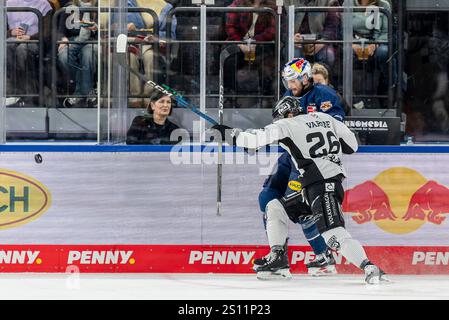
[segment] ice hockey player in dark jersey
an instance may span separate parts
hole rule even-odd
[[[342,102],[336,91],[329,86],[313,83],[312,72],[312,67],[309,61],[301,58],[295,58],[285,64],[282,73],[282,80],[284,85],[287,90],[284,96],[292,96],[298,98],[301,105],[305,113],[318,112],[323,112],[331,115],[336,119],[342,121],[344,120],[345,114]]]
[[[355,136],[345,125],[327,114],[321,113],[306,114],[296,99],[296,104],[287,103],[278,105],[274,111],[274,122],[263,129],[242,131],[238,129],[226,130],[230,127],[217,125],[212,128],[219,130],[224,138],[240,147],[251,149],[258,149],[266,145],[277,142],[290,154],[295,165],[301,174],[298,180],[303,186],[302,192],[304,200],[317,224],[319,231],[329,247],[339,252],[350,262],[365,272],[365,281],[369,284],[377,284],[386,279],[384,272],[369,260],[361,244],[346,231],[341,206],[344,197],[343,180],[346,176],[346,172],[341,160],[342,154],[350,154],[356,152],[359,147]],[[288,221],[292,214],[304,215],[311,214],[299,209],[289,213],[290,201],[297,202],[300,197],[292,193],[291,197],[271,200],[267,207],[267,232],[270,249],[270,254],[265,258],[266,264],[255,266],[258,279],[291,278],[287,253],[285,246],[288,233]],[[286,118],[287,113],[292,112],[291,108],[299,109],[300,115],[292,118]]]
[[[307,112],[323,112],[329,114],[338,120],[343,121],[345,114],[341,100],[335,91],[329,87],[314,84],[313,80],[312,67],[309,61],[301,58],[295,58],[285,64],[282,71],[282,75],[283,83],[287,91],[284,97],[278,103],[288,103],[288,99],[299,99],[300,103]],[[262,190],[259,195],[259,203],[261,210],[264,214],[264,223],[266,229],[266,206],[272,200],[281,198],[295,192],[296,191],[291,189],[291,185],[296,186],[296,189],[300,189],[301,185],[295,181],[300,174],[292,163],[291,156],[286,152],[279,157],[277,164],[272,173],[265,181]],[[335,260],[330,250],[328,249],[324,240],[319,233],[314,221],[308,216],[303,216],[293,221],[301,225],[304,234],[315,254],[315,259],[306,265],[309,274],[316,276],[334,274],[336,275]],[[265,259],[255,259],[254,265],[264,263]],[[301,209],[300,201],[298,201],[296,211]],[[297,114],[289,113],[289,117]]]

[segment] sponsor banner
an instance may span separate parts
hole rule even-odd
[[[75,245],[80,243],[96,245],[129,244],[154,245],[162,244],[177,245],[189,244],[228,245],[266,245],[266,239],[258,199],[265,178],[272,170],[271,164],[277,160],[278,154],[261,152],[254,156],[243,153],[224,152],[222,198],[222,216],[216,215],[217,166],[208,152],[42,152],[36,162],[36,154],[31,152],[5,152],[0,158],[0,244],[16,244]],[[366,246],[448,246],[449,222],[449,171],[443,169],[449,161],[449,154],[393,154],[359,153],[342,158],[349,176],[344,181],[346,196],[342,206],[347,228],[351,235]],[[291,245],[307,245],[300,226],[291,224],[289,235]],[[300,184],[290,181],[289,187],[294,190],[302,189]]]
[[[0,250],[0,272],[7,272],[103,273],[250,273],[252,273],[253,259],[266,255],[269,249],[267,246],[235,246],[165,245],[45,245],[9,246],[1,245]],[[365,247],[368,255],[373,262],[390,274],[449,274],[449,247]],[[305,265],[314,259],[314,255],[309,246],[290,246],[289,251],[289,259],[292,273],[303,274],[307,272]],[[340,254],[334,254],[337,264],[337,269],[340,274],[361,274],[360,270],[349,264]]]
[[[358,133],[362,145],[400,145],[400,117],[368,117],[354,116],[345,118],[345,124],[351,129]]]
[[[0,229],[8,229],[17,227],[28,223],[37,219],[46,212],[51,205],[51,195],[48,189],[40,182],[22,173],[1,169],[0,172],[0,215]]]

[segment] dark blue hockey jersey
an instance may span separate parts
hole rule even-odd
[[[265,180],[262,191],[259,196],[259,204],[262,212],[264,211],[267,203],[273,199],[298,191],[301,187],[297,181],[299,173],[292,161],[290,155],[285,151],[279,158],[273,173]],[[323,112],[328,114],[343,122],[345,115],[342,102],[335,90],[328,86],[319,84],[314,84],[312,88],[300,98],[300,103],[307,113],[314,112]],[[288,90],[283,96],[292,96],[291,90]]]
[[[290,155],[284,151],[278,159],[276,166],[273,168],[273,172],[267,177],[263,185],[263,191],[259,195],[259,203],[261,211],[265,212],[265,208],[269,201],[288,195],[295,192],[299,191],[301,187],[298,181],[299,173],[292,161]]]
[[[319,84],[314,84],[312,88],[306,93],[301,97],[299,98],[301,106],[304,108],[307,113],[314,112],[323,112],[328,114],[332,116],[336,119],[342,121],[344,120],[345,114],[342,102],[340,98],[337,94],[335,90],[328,86]],[[291,90],[288,90],[283,96],[292,96]]]

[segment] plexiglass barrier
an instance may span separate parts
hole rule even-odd
[[[414,26],[395,1],[382,1],[383,7],[353,7],[353,1],[346,1],[344,7],[301,7],[294,1],[276,2],[266,1],[259,7],[242,7],[239,1],[217,1],[212,5],[203,6],[184,1],[176,3],[139,1],[140,7],[129,7],[125,0],[101,0],[88,7],[65,7],[44,6],[39,8],[17,7],[18,0],[4,7],[11,17],[34,13],[36,17],[28,28],[39,31],[26,40],[13,35],[6,15],[1,26],[5,40],[2,44],[4,71],[1,81],[5,93],[3,137],[5,141],[60,140],[88,141],[97,144],[125,144],[128,130],[136,116],[152,117],[149,99],[154,90],[119,65],[114,53],[117,35],[128,34],[128,67],[160,85],[165,85],[203,112],[218,120],[220,101],[224,108],[224,122],[231,126],[240,126],[244,129],[267,125],[270,120],[266,115],[285,90],[280,80],[280,68],[293,55],[304,55],[313,62],[322,62],[328,68],[330,83],[345,99],[352,115],[367,117],[400,117],[402,124],[402,141],[418,141],[444,142],[449,139],[446,129],[448,110],[443,97],[447,87],[444,55],[435,61],[444,30],[440,15],[428,30],[417,45]],[[207,126],[194,114],[174,101],[171,117],[173,123],[189,131],[195,141],[200,141]],[[241,51],[226,60],[224,67],[223,92],[220,96],[220,54],[230,44],[238,45]],[[418,66],[437,70],[434,79],[419,84],[421,77],[415,77]],[[432,111],[428,118],[425,112],[415,105],[425,103],[421,97],[428,92],[435,92],[430,95]],[[334,66],[328,65],[316,48],[324,45],[331,48]],[[362,26],[360,15],[366,15],[366,28],[375,38],[354,38]],[[243,33],[235,26],[257,18],[253,34]],[[421,61],[413,54],[420,42],[429,52],[429,63],[423,51]],[[398,44],[398,33],[410,33],[412,41]],[[335,27],[335,38],[326,38],[327,23]],[[315,32],[317,21],[324,24],[324,31]],[[298,33],[302,33],[301,40],[295,39]],[[418,23],[425,24],[427,20],[422,18]],[[377,37],[382,32],[388,36]]]

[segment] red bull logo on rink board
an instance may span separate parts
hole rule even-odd
[[[441,225],[446,219],[445,215],[449,213],[449,188],[435,181],[430,181],[413,169],[402,167],[395,167],[382,172],[373,179],[358,185],[346,191],[342,208],[345,213],[352,214],[352,218],[356,223],[361,224],[372,222],[384,231],[394,234],[406,234],[416,231],[426,223]]]

